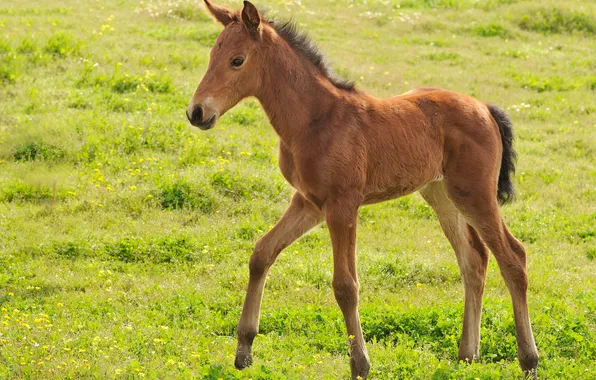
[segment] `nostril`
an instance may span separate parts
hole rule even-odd
[[[191,121],[195,123],[201,123],[203,118],[203,112],[201,106],[197,105],[193,110],[191,117]]]

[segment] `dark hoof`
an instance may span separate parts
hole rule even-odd
[[[368,358],[364,358],[357,362],[354,359],[350,360],[350,364],[352,376],[352,380],[363,380],[367,379],[370,369],[370,363]]]
[[[538,378],[537,374],[537,370],[535,367],[534,369],[528,370],[524,370],[524,379],[527,380],[537,380]]]
[[[249,355],[242,355],[238,354],[235,359],[234,366],[239,370],[241,370],[248,367],[252,365],[252,355],[248,354]]]
[[[458,355],[458,361],[461,362],[468,364],[478,361],[479,357],[478,355]]]
[[[533,379],[537,378],[537,368],[539,360],[539,357],[537,353],[533,353],[525,355],[519,355],[518,359],[521,367],[524,373],[526,379]]]

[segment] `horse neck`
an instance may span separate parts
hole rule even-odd
[[[288,46],[283,45],[270,49],[267,55],[268,66],[265,70],[259,91],[256,96],[262,105],[274,129],[284,143],[291,145],[293,141],[305,132],[315,121],[324,119],[339,100],[339,92],[320,71],[305,58],[298,54]]]

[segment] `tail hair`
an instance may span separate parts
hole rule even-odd
[[[488,104],[488,108],[492,116],[498,125],[502,141],[503,149],[500,172],[499,174],[497,196],[498,200],[501,205],[511,202],[515,195],[515,190],[512,182],[512,178],[515,172],[515,165],[517,157],[517,154],[513,147],[514,138],[511,121],[504,110],[493,104]]]

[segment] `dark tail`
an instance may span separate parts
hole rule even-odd
[[[501,166],[498,181],[498,186],[497,197],[500,204],[511,202],[515,195],[515,190],[512,181],[512,177],[515,172],[515,164],[517,156],[516,152],[513,147],[513,141],[514,139],[511,121],[503,109],[491,104],[488,104],[488,108],[492,116],[498,125],[501,137],[503,148]]]

